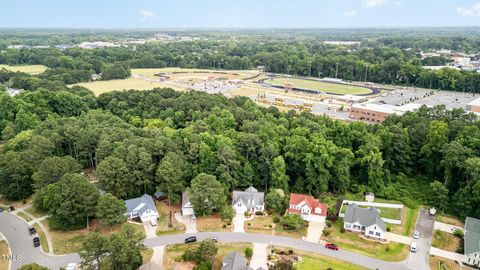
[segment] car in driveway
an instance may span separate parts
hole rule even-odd
[[[414,241],[412,241],[410,245],[410,251],[413,252],[417,252],[417,243]]]
[[[35,247],[39,247],[40,245],[40,241],[39,237],[34,237],[33,240],[33,246]]]
[[[198,239],[194,236],[190,236],[192,237],[188,237],[184,240],[185,244],[190,243],[196,242],[197,240]]]
[[[419,231],[415,231],[413,235],[414,240],[415,239],[419,239],[420,235],[420,232]]]
[[[333,250],[337,250],[335,251],[339,250],[339,247],[335,244],[331,243],[327,243],[325,246],[325,248]]]

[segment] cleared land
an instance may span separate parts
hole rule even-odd
[[[6,242],[7,241],[0,241],[0,255],[7,255],[9,254],[8,245]],[[0,270],[8,270],[8,266],[9,264],[8,260],[2,260],[4,259],[0,260]]]
[[[165,202],[161,202],[155,201],[156,205],[159,216],[159,221],[158,221],[156,234],[159,235],[177,234],[185,232],[185,226],[177,221],[174,216],[175,211],[180,211],[180,206],[170,206]],[[170,211],[172,211],[172,223],[170,228],[169,224],[169,219]]]
[[[443,214],[437,214],[435,217],[436,221],[442,222],[448,224],[460,227],[464,227],[464,221],[460,220],[455,217]]]
[[[231,227],[226,227],[226,222],[221,219],[218,215],[211,215],[213,216],[197,217],[196,223],[198,231],[203,232],[216,232],[223,231],[227,232],[231,231]]]
[[[43,73],[48,67],[41,65],[26,65],[14,66],[4,65],[0,65],[0,69],[4,68],[15,72],[20,71],[18,72],[23,72],[33,74]]]
[[[151,82],[146,80],[135,78],[127,78],[129,79],[102,81],[98,81],[83,83],[75,84],[77,85],[85,87],[93,91],[95,95],[99,95],[103,93],[110,92],[118,90],[128,90],[132,89],[139,90],[150,90],[154,88],[161,88],[172,87],[166,84],[157,82]]]
[[[443,231],[437,230],[436,229],[434,235],[433,233],[432,242],[432,246],[438,248],[449,251],[454,252],[459,252],[463,253],[462,248],[463,239],[452,234]]]
[[[430,256],[429,262],[431,270],[458,270],[462,269],[461,265],[454,261],[434,256]],[[470,269],[472,268],[463,267],[463,269]]]
[[[272,80],[267,80],[266,83],[269,83],[282,86],[286,83],[292,83],[293,87],[314,90],[331,93],[338,94],[368,94],[373,92],[370,89],[362,87],[354,86],[343,84],[339,84],[329,83],[312,80],[303,79],[295,78],[276,78]]]

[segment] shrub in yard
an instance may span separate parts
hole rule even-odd
[[[262,216],[264,213],[261,211],[257,211],[256,210],[255,215]]]
[[[247,211],[244,212],[245,217],[250,217],[251,213]]]
[[[270,229],[274,227],[272,226],[274,225],[270,224],[268,226]]]
[[[228,226],[225,224],[224,223],[222,227],[225,228]]]
[[[250,228],[251,224],[252,223],[247,223],[247,227],[248,225]]]
[[[389,232],[391,231],[391,227],[389,226],[387,226],[386,231]]]
[[[335,270],[333,268],[329,267],[328,266],[327,270]]]
[[[244,253],[247,258],[251,258],[253,255],[253,249],[251,247],[247,247],[246,249],[245,247]]]
[[[225,224],[227,224],[227,226],[231,226],[232,223],[229,221]]]
[[[330,235],[330,231],[328,230],[324,230],[323,233],[324,236],[328,237]]]
[[[276,223],[280,222],[280,218],[278,216],[274,216],[273,218],[273,222]]]
[[[292,249],[290,249],[289,251],[288,249],[288,254],[291,255],[294,253]]]
[[[385,249],[386,252],[389,252],[390,250],[390,246],[387,245]]]
[[[304,226],[305,225],[305,221],[302,219],[300,215],[288,215],[284,216],[281,222],[283,227],[286,229],[291,230],[296,230]]]
[[[328,228],[332,227],[332,222],[328,220],[326,222],[327,227],[330,227]]]
[[[229,205],[226,205],[222,207],[219,214],[221,218],[227,221],[231,221],[232,220],[234,216],[234,212],[233,208]]]
[[[464,235],[463,231],[459,229],[455,229],[454,234],[456,236],[460,238],[463,238],[464,236]]]
[[[345,233],[346,232],[345,228],[342,227],[340,230],[341,233]]]

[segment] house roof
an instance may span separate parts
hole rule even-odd
[[[186,205],[189,201],[190,203],[189,194],[188,196],[188,191],[183,191],[182,194],[182,207]]]
[[[136,212],[141,216],[144,212],[148,210],[152,211],[157,212],[157,210],[154,202],[152,197],[148,194],[144,194],[144,195],[140,197],[127,200],[125,200],[125,205],[127,209],[127,213]]]
[[[466,218],[465,227],[465,238],[464,236],[465,254],[470,254],[480,252],[480,219],[472,218],[473,217],[468,217]]]
[[[157,190],[154,194],[155,199],[156,198],[160,198],[166,195],[162,192],[158,191]]]
[[[247,261],[242,255],[240,252],[235,251],[230,253],[225,257],[224,257],[221,270],[250,270],[253,269],[247,266]]]
[[[355,204],[351,204],[347,206],[344,218],[344,222],[351,223],[357,222],[363,226],[368,227],[375,224],[380,227],[384,231],[386,231],[386,225],[384,221],[380,217],[380,211],[374,207],[367,208],[363,208],[359,207]]]
[[[295,205],[306,204],[310,209],[315,210],[313,209],[320,208],[321,210],[321,214],[316,213],[312,210],[311,214],[314,215],[326,216],[328,207],[327,205],[319,202],[319,200],[315,199],[313,196],[300,194],[292,193],[291,192],[290,199],[290,205]],[[291,214],[300,214],[301,210],[291,208],[287,211]]]
[[[251,187],[250,187],[243,191],[234,191],[232,195],[232,204],[237,204],[235,203],[241,202],[248,208],[252,208],[258,205],[264,205],[264,193],[262,192],[258,192],[255,188]]]

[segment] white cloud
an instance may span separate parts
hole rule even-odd
[[[371,8],[383,5],[385,4],[385,0],[365,0],[364,2],[366,7],[369,8]]]
[[[348,11],[343,11],[342,14],[343,16],[350,17],[356,16],[357,13],[356,10],[346,10]]]
[[[142,21],[149,21],[156,17],[156,14],[152,11],[140,10],[139,13],[142,18]]]
[[[461,15],[464,16],[480,16],[480,3],[478,3],[476,4],[470,8],[462,6],[457,7],[456,12]]]

